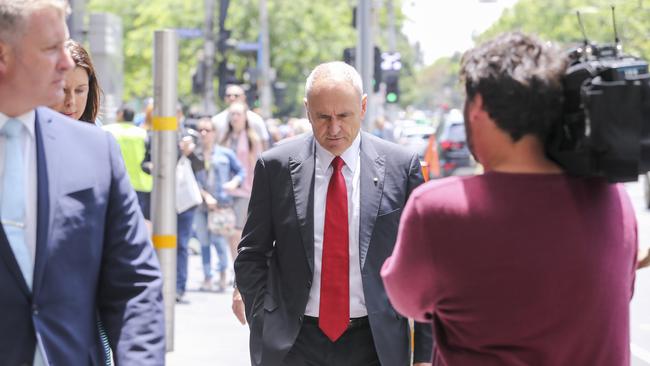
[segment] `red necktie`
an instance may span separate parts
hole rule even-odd
[[[321,273],[319,320],[319,327],[330,340],[335,341],[344,333],[347,328],[349,321],[349,234],[347,195],[345,180],[341,171],[344,164],[343,160],[337,156],[332,162],[333,172],[329,182],[326,203]]]

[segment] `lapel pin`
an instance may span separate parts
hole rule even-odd
[[[375,186],[377,186],[378,182],[378,178],[376,177],[374,177],[373,180]]]

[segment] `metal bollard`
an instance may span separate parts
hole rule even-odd
[[[177,221],[175,195],[175,177],[177,157],[177,128],[178,122],[176,117],[178,45],[176,32],[172,30],[162,30],[154,32],[154,87],[153,134],[152,154],[153,166],[153,183],[151,215],[153,226],[153,243],[159,259],[163,276],[163,293],[165,312],[166,348],[167,352],[173,351],[174,339],[174,313],[176,290],[176,281]]]

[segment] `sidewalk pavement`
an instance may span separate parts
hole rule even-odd
[[[175,309],[174,351],[167,353],[166,361],[168,366],[249,366],[248,339],[249,333],[248,326],[241,325],[231,312],[232,289],[228,288],[224,293],[198,291],[203,278],[200,254],[190,254],[189,259],[187,292],[184,298],[190,303],[184,304],[176,304]],[[195,241],[190,248],[199,249]]]

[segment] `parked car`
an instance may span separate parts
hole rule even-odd
[[[425,180],[439,176],[439,172],[437,168],[437,150],[432,156],[431,152],[432,146],[435,146],[435,127],[425,124],[418,124],[413,121],[400,121],[399,127],[395,129],[396,142],[418,155],[422,168],[423,176]],[[436,158],[435,165],[430,164],[433,155]]]
[[[452,110],[444,121],[439,126],[437,133],[440,167],[441,175],[443,176],[472,174],[475,164],[472,158],[467,144],[464,121],[461,113],[456,110]]]
[[[429,138],[434,132],[434,128],[429,125],[415,124],[401,127],[397,133],[398,135],[396,140],[398,144],[402,145],[414,152],[417,153],[421,160],[424,158]]]

